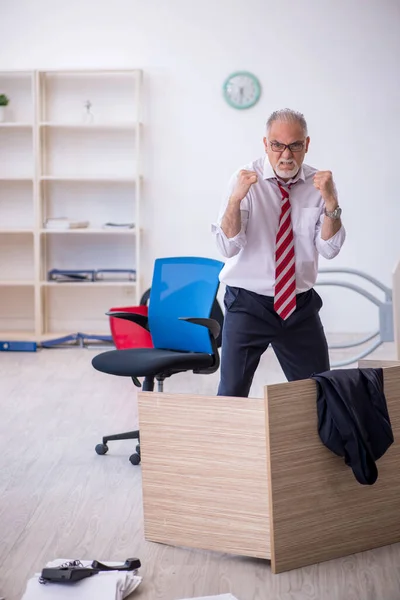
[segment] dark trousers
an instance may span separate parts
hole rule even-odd
[[[297,295],[296,311],[284,322],[274,310],[272,297],[264,296],[239,288],[227,286],[224,301],[226,311],[223,325],[220,376],[221,377],[217,395],[247,397],[262,354],[271,345],[288,381],[308,378],[313,374],[319,373],[330,369],[328,347],[322,324],[318,313],[322,306],[322,300],[314,289]]]

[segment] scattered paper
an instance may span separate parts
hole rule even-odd
[[[228,593],[228,594],[217,595],[200,597],[193,598],[179,599],[182,600],[238,600],[237,598],[232,595],[232,594]]]
[[[140,585],[142,578],[133,572],[125,571],[105,571],[93,576],[71,584],[50,582],[43,584],[39,583],[40,573],[38,573],[28,581],[27,588],[22,600],[94,600],[122,600],[130,594]],[[70,561],[72,559],[58,559],[48,563],[45,567],[55,567]],[[99,561],[108,565],[113,566],[121,563],[106,561]],[[81,560],[83,566],[91,566],[92,561],[85,561]]]

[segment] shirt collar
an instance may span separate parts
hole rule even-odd
[[[280,178],[276,175],[270,163],[267,154],[264,159],[263,176],[264,179],[272,179],[276,180],[276,179],[282,183],[284,183]],[[294,178],[285,183],[286,184],[294,183],[300,180],[304,182],[305,180],[304,170],[302,165],[299,171]]]

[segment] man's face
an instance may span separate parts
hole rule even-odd
[[[273,121],[268,137],[264,139],[264,145],[271,165],[278,177],[284,180],[288,180],[294,177],[298,172],[304,160],[309,144],[310,138],[305,136],[302,128],[300,124],[296,122],[284,121]],[[291,144],[290,148],[283,146]]]

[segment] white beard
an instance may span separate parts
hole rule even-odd
[[[294,159],[289,160],[281,159],[277,164],[275,168],[275,171],[278,176],[284,179],[288,178],[286,179],[292,178],[298,173],[299,169],[298,165]],[[289,164],[287,165],[293,164],[293,168],[289,170],[280,169],[279,166],[283,164]]]

